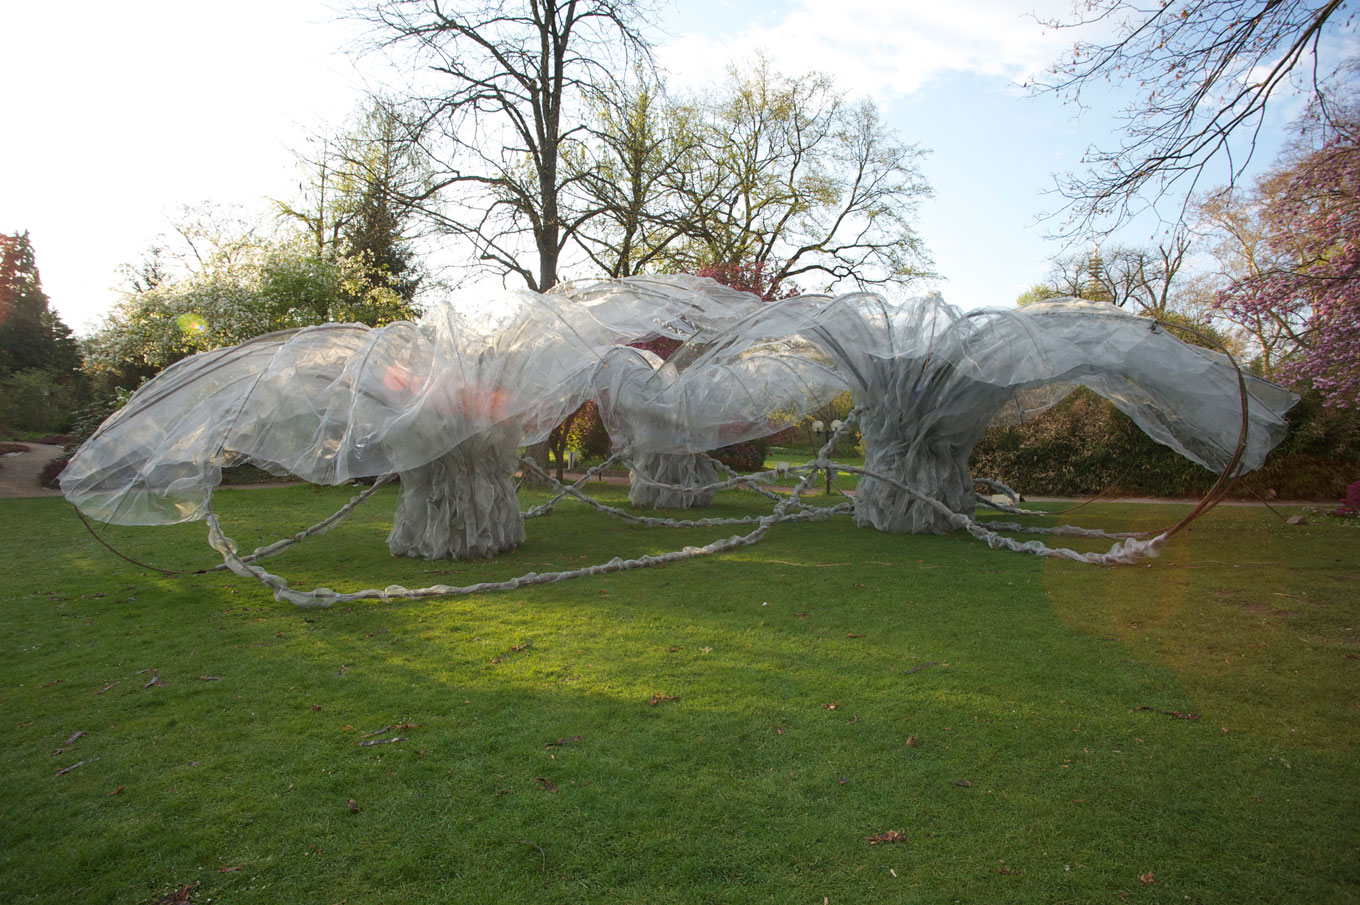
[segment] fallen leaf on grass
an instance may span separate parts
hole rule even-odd
[[[1139,881],[1144,884],[1154,884],[1156,879],[1154,872],[1147,872],[1139,876]]]
[[[156,686],[167,686],[169,683],[164,682],[158,675],[154,675],[143,687],[144,689]]]
[[[917,747],[919,743],[916,734],[911,734],[906,741],[906,745],[909,747]]]
[[[808,613],[804,612],[799,612],[794,614],[796,618],[800,619],[800,620],[808,618]]]
[[[853,632],[847,633],[847,637],[852,639],[865,637],[863,635]]]
[[[220,681],[222,677],[204,675],[199,677],[200,681]]]
[[[218,872],[221,873],[227,873],[236,872],[244,869],[244,864],[240,864],[238,865],[226,865],[220,866]]]
[[[191,894],[195,885],[186,884],[173,892],[166,895],[160,899],[156,900],[155,905],[187,905],[192,901]]]
[[[118,785],[111,791],[106,794],[110,797],[115,796],[119,794],[126,789],[124,785]]]
[[[928,661],[924,663],[909,669],[905,671],[905,674],[912,674],[933,666],[937,665],[937,663],[932,661]]]
[[[421,727],[421,724],[416,724],[408,722],[396,724],[393,728],[397,730],[413,730]]]
[[[491,658],[490,662],[493,664],[498,664],[507,660],[511,653],[520,653],[530,648],[533,642],[530,640],[521,645],[512,645],[507,652]]]
[[[557,792],[557,786],[550,780],[544,777],[539,777],[534,780],[535,782],[540,783],[543,789],[548,792]]]
[[[111,683],[107,684],[97,692],[94,694],[102,694],[115,687],[121,683],[116,681]]]
[[[582,740],[582,736],[578,735],[568,737],[560,738],[554,742],[548,743],[545,747],[549,748],[566,746],[574,744]]]
[[[666,694],[653,694],[647,703],[651,706],[656,706],[661,703],[670,702],[678,700],[678,696]]]
[[[44,688],[51,687],[57,684],[64,682],[64,679],[59,678],[53,681],[40,685]]]
[[[371,746],[401,742],[408,739],[398,736],[385,739],[376,739],[358,742],[357,745],[366,747]]]
[[[875,845],[883,843],[896,843],[905,841],[906,837],[894,830],[889,830],[885,832],[866,837],[866,841],[871,845]]]
[[[961,787],[968,788],[972,787],[972,783],[966,779],[963,779],[955,781],[954,785]]]
[[[359,806],[354,798],[349,798],[346,804],[347,810],[351,813],[357,813],[359,810]]]
[[[839,705],[835,702],[829,702],[822,705],[823,709],[832,710],[836,710]]]

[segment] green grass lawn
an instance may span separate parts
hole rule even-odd
[[[963,536],[887,536],[839,522],[777,526],[763,544],[699,561],[474,598],[299,609],[228,573],[167,577],[132,566],[99,548],[60,499],[0,500],[0,542],[9,565],[0,601],[0,769],[0,903],[155,903],[185,888],[194,903],[395,903],[1352,902],[1360,900],[1360,531],[1330,523],[1289,527],[1263,508],[1219,508],[1171,542],[1160,558],[1138,567],[1097,568],[988,550]],[[339,528],[270,562],[297,587],[463,584],[703,543],[735,530],[632,529],[570,503],[529,525],[526,545],[489,563],[430,563],[389,558],[384,541],[396,492],[388,488]],[[337,508],[351,491],[300,487],[217,494],[224,529],[246,549],[308,525]],[[201,523],[167,528],[109,528],[105,537],[128,554],[167,569],[214,565]],[[1072,520],[1112,528],[1162,528],[1185,507],[1092,504]],[[715,508],[730,514],[769,511],[765,500],[731,492]],[[624,488],[591,487],[616,503]]]

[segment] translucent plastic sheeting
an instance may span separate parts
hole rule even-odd
[[[63,491],[88,515],[107,522],[156,525],[202,517],[222,467],[246,461],[325,485],[399,472],[403,487],[389,544],[394,553],[435,558],[486,555],[516,545],[524,533],[512,482],[516,447],[542,438],[586,397],[597,397],[615,439],[661,488],[701,496],[711,477],[692,459],[695,453],[769,433],[850,387],[860,404],[867,471],[856,492],[855,520],[886,531],[945,531],[974,509],[968,455],[988,424],[1030,416],[1082,383],[1109,399],[1155,439],[1209,468],[1223,468],[1236,453],[1243,420],[1239,379],[1247,394],[1242,470],[1254,469],[1285,432],[1284,414],[1296,398],[1272,384],[1239,374],[1223,356],[1182,342],[1154,323],[1105,305],[1068,301],[964,313],[933,295],[894,302],[865,292],[834,297],[809,295],[768,303],[697,277],[648,277],[560,287],[550,294],[510,293],[473,310],[439,306],[420,321],[372,329],[357,325],[328,325],[271,335],[181,361],[150,381],[81,448],[62,476]],[[665,364],[619,344],[662,335],[685,341]]]
[[[973,510],[968,458],[989,424],[1022,419],[1059,401],[1074,385],[1084,385],[1109,400],[1154,439],[1213,471],[1226,467],[1236,451],[1243,426],[1243,404],[1238,371],[1221,355],[1183,342],[1148,319],[1132,316],[1106,305],[1069,301],[1009,310],[984,310],[964,314],[931,296],[894,310],[861,296],[833,303],[809,335],[857,379],[866,410],[861,419],[868,470],[895,475],[959,513]],[[885,483],[869,478],[858,487],[856,522],[886,530],[943,531],[953,527],[936,512],[919,505]],[[1248,471],[1257,467],[1286,431],[1284,414],[1297,398],[1273,384],[1247,377],[1245,450],[1240,464]]]
[[[684,339],[760,302],[753,296],[717,289],[712,280],[650,278],[566,288],[546,295],[512,291],[472,310],[438,305],[416,324],[397,323],[381,328],[334,324],[274,334],[182,360],[142,387],[76,454],[61,478],[66,497],[95,519],[124,524],[163,524],[201,518],[223,467],[246,462],[324,485],[397,472],[406,486],[424,486],[425,504],[403,500],[402,513],[443,510],[457,519],[489,507],[508,512],[519,508],[504,499],[504,477],[514,471],[513,447],[541,439],[590,393],[592,374],[602,354],[616,344],[663,335]],[[444,544],[423,534],[398,543],[404,553]],[[478,488],[452,493],[450,482],[481,482]],[[491,530],[511,537],[515,529],[508,525]],[[461,444],[471,441],[474,446],[447,459]],[[439,475],[417,473],[434,467]]]
[[[616,452],[628,460],[631,468],[630,501],[635,506],[659,508],[687,508],[710,505],[718,478],[714,463],[703,454],[706,450],[765,436],[801,419],[805,412],[829,401],[848,386],[836,374],[817,361],[800,355],[748,354],[730,360],[690,359],[683,369],[644,350],[620,346],[610,351],[596,369],[595,392],[599,410]],[[703,338],[695,338],[678,351],[704,345]],[[738,329],[739,318],[723,327],[723,331]]]
[[[747,359],[771,355],[821,360],[852,388],[859,403],[867,469],[917,489],[957,513],[972,513],[974,500],[967,458],[989,425],[1030,417],[1061,400],[1074,386],[1085,385],[1111,401],[1153,438],[1207,468],[1220,471],[1233,459],[1243,427],[1242,387],[1246,393],[1246,428],[1241,470],[1256,469],[1286,432],[1285,413],[1298,398],[1274,384],[1239,373],[1224,355],[1183,342],[1150,319],[1132,315],[1108,305],[1067,299],[1015,309],[983,309],[965,313],[943,302],[937,294],[895,301],[864,292],[833,297],[808,295],[772,303],[746,317],[702,349],[677,353],[680,367],[713,372]],[[856,491],[856,523],[890,531],[949,531],[956,525],[941,513],[875,477],[865,477]]]

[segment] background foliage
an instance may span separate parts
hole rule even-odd
[[[1023,493],[1081,496],[1109,491],[1126,495],[1181,497],[1199,495],[1208,490],[1219,477],[1147,437],[1128,417],[1088,390],[1081,388],[1050,410],[1028,422],[989,430],[972,454],[973,475],[1002,481]],[[1356,413],[1326,408],[1316,394],[1309,394],[1289,412],[1289,434],[1268,457],[1262,468],[1239,479],[1233,490],[1239,496],[1290,499],[1340,499],[1360,468],[1360,417]]]

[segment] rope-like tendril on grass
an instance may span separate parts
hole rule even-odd
[[[768,515],[735,519],[680,519],[638,516],[595,500],[580,490],[587,480],[618,460],[613,456],[570,485],[562,485],[527,459],[526,468],[537,471],[557,489],[553,499],[524,513],[528,518],[546,514],[568,495],[613,516],[635,524],[671,527],[704,527],[738,524],[755,524],[753,531],[674,551],[625,559],[618,556],[606,562],[568,570],[529,573],[501,581],[487,581],[465,586],[435,585],[413,590],[397,584],[345,593],[324,586],[306,592],[292,588],[285,579],[258,566],[258,560],[335,525],[382,485],[371,487],[318,526],[241,557],[234,542],[222,532],[216,513],[209,508],[206,518],[210,544],[224,557],[223,567],[240,576],[252,578],[273,590],[275,599],[304,607],[322,607],[365,599],[427,599],[517,589],[578,578],[661,565],[721,553],[760,541],[774,525],[785,522],[821,520],[853,511],[850,501],[827,507],[808,506],[801,498],[821,474],[832,470],[875,478],[906,493],[913,499],[940,512],[954,525],[992,548],[1098,564],[1131,563],[1156,554],[1169,535],[1165,532],[1145,541],[1131,534],[1114,534],[1068,526],[1044,530],[1048,533],[1120,539],[1107,553],[1083,553],[1065,548],[1054,548],[1037,541],[1018,542],[997,532],[1027,530],[1016,523],[981,523],[887,475],[830,460],[830,454],[861,410],[854,410],[820,450],[812,463],[787,470],[802,475],[787,496],[776,496],[777,503]],[[764,476],[742,476],[745,480],[716,482],[725,486],[757,486]]]

